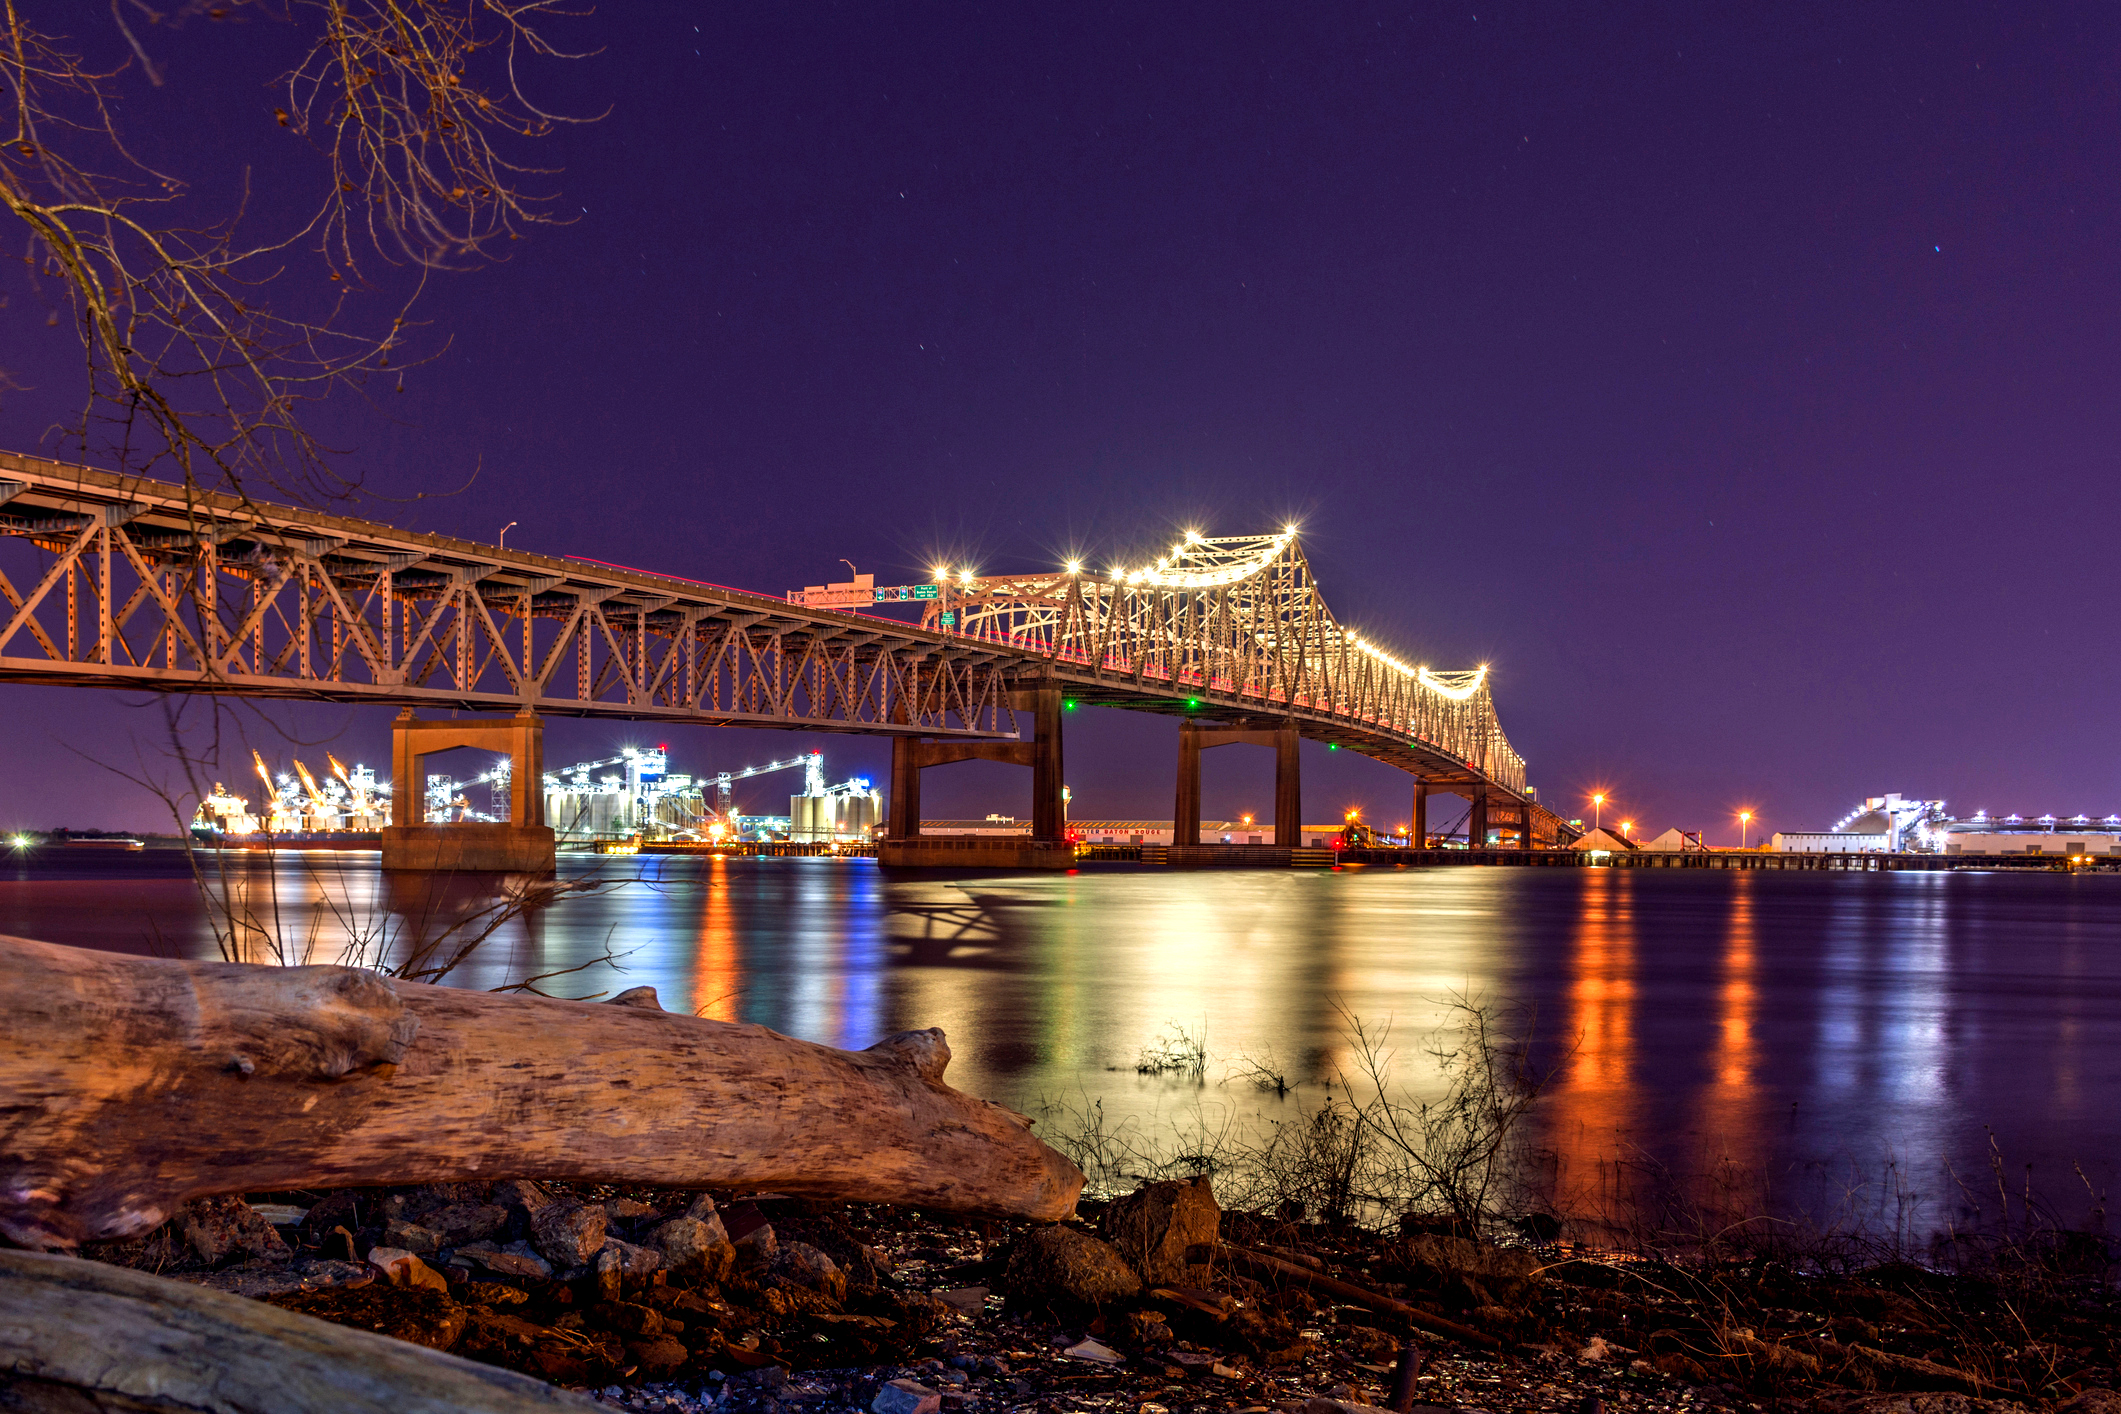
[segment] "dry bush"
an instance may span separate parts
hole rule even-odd
[[[519,164],[507,151],[564,123],[524,94],[524,61],[564,57],[542,30],[581,12],[555,0],[198,0],[158,7],[143,0],[112,0],[107,32],[92,8],[0,0],[0,79],[8,129],[0,143],[0,200],[27,236],[16,263],[40,298],[70,307],[85,353],[85,385],[60,438],[81,455],[207,487],[310,503],[343,498],[357,486],[303,424],[305,407],[419,359],[411,313],[431,274],[481,263],[527,228],[555,221],[550,194],[526,190],[552,174]],[[247,172],[208,170],[201,200],[191,179],[139,159],[118,121],[129,88],[175,81],[156,65],[153,40],[177,25],[240,20],[293,26],[308,40],[274,116],[290,137],[289,163],[312,170],[311,201],[280,220],[250,219]],[[61,22],[95,29],[87,43],[54,28]]]

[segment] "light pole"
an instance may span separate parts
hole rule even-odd
[[[1594,809],[1594,829],[1602,827],[1602,806],[1606,798],[1605,793],[1594,793],[1593,799]]]
[[[1750,821],[1753,817],[1753,813],[1749,810],[1743,810],[1738,813],[1741,826],[1741,850],[1745,849],[1748,829]]]
[[[505,537],[508,530],[514,528],[519,523],[515,521],[511,521],[506,526],[502,527],[497,538],[497,548],[505,549]]]
[[[1626,840],[1632,828],[1633,820],[1623,820],[1620,824],[1621,837]]]

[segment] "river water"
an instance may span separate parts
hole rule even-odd
[[[563,857],[562,879],[605,879],[606,887],[505,923],[451,981],[478,987],[591,963],[541,985],[569,997],[652,984],[668,1009],[755,1023],[834,1046],[859,1047],[898,1030],[940,1025],[949,1034],[952,1084],[1034,1113],[1102,1105],[1106,1121],[1151,1130],[1291,1116],[1323,1078],[1352,1066],[1349,1019],[1391,1027],[1395,1083],[1414,1094],[1437,1083],[1423,1042],[1458,995],[1502,1005],[1538,1038],[1537,1065],[1553,1077],[1533,1115],[1543,1165],[1579,1193],[1666,1173],[1723,1174],[1756,1206],[1890,1208],[1916,1194],[1933,1223],[2005,1179],[2015,1195],[2028,1179],[2064,1214],[2089,1207],[2121,1168],[2121,877],[1982,873],[1858,874],[1471,868],[1184,872],[1117,867],[1063,875],[895,878],[865,860]],[[0,866],[0,932],[98,948],[216,957],[212,913],[177,853],[84,858],[44,852]],[[235,857],[234,886],[317,961],[332,961],[349,935],[392,942],[481,906],[493,880],[394,889],[368,854]],[[1207,1048],[1204,1074],[1138,1075],[1137,1057],[1182,1031]],[[1249,1057],[1303,1083],[1282,1100],[1232,1075]]]

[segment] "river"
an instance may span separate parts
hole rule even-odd
[[[581,996],[652,984],[665,1005],[849,1048],[910,1027],[942,1026],[953,1050],[952,1083],[1056,1122],[1101,1102],[1105,1121],[1146,1134],[1289,1117],[1357,1063],[1349,1022],[1391,1027],[1395,1088],[1422,1095],[1438,1083],[1424,1042],[1458,995],[1502,1007],[1536,1038],[1535,1069],[1550,1077],[1531,1121],[1544,1170],[1579,1195],[1670,1173],[1720,1174],[1752,1204],[1817,1212],[1838,1202],[1877,1214],[1915,1201],[1931,1224],[2027,1178],[2062,1214],[2087,1208],[2121,1170],[2121,877],[2012,873],[1849,874],[1467,868],[1185,872],[1120,867],[1046,876],[896,878],[864,860],[568,857],[560,877],[606,885],[504,923],[451,981],[478,987],[589,964],[540,984],[555,995]],[[0,932],[90,947],[197,957],[218,956],[211,911],[177,852],[82,857],[45,850],[0,865]],[[390,945],[484,906],[491,880],[393,887],[367,854],[233,858],[232,883],[315,961],[335,961],[349,936]],[[1204,1073],[1137,1074],[1137,1058],[1182,1032],[1206,1048]],[[1297,1082],[1290,1099],[1259,1091],[1239,1074],[1249,1059]]]

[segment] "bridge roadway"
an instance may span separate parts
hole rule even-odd
[[[399,706],[401,739],[418,708],[877,734],[894,738],[893,836],[917,834],[920,769],[958,759],[1003,759],[1034,768],[1034,838],[1060,839],[1061,714],[1076,704],[1113,706],[1181,717],[1180,817],[1198,813],[1198,747],[1246,740],[1278,747],[1278,812],[1294,818],[1297,737],[1367,754],[1411,773],[1418,820],[1431,790],[1471,799],[1476,822],[1559,843],[1570,828],[1529,798],[1482,686],[1457,712],[1515,771],[1500,772],[1426,738],[1397,706],[1406,684],[1379,690],[1374,665],[1351,657],[1347,645],[1302,653],[1292,672],[1282,645],[1262,645],[1256,666],[1233,670],[1226,644],[1190,641],[1184,628],[1161,630],[1154,649],[1090,660],[1033,641],[821,609],[686,578],[400,530],[384,524],[0,452],[0,680]],[[398,790],[396,828],[419,827],[420,792]],[[524,791],[514,826],[542,829],[536,791]],[[535,756],[542,733],[515,728],[507,739]],[[400,771],[420,771],[419,755],[400,741]],[[537,780],[542,759],[516,761],[517,775]]]

